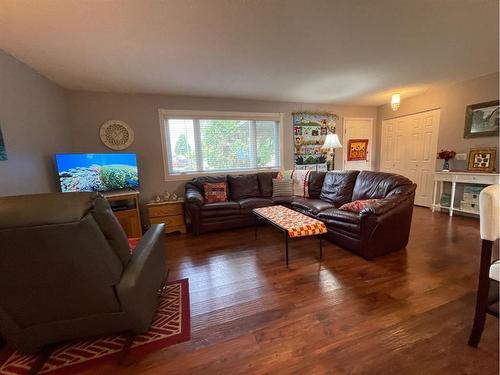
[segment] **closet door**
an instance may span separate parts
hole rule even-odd
[[[409,116],[409,129],[408,158],[406,164],[407,177],[417,184],[417,189],[415,199],[415,204],[417,205],[430,207],[432,202],[433,177],[435,169],[435,163],[437,150],[438,128],[440,111],[436,110]]]
[[[386,172],[394,172],[394,164],[395,130],[395,120],[391,119],[392,120],[384,120],[382,123],[381,153],[380,160],[380,167],[381,171]]]
[[[381,161],[381,171],[401,174],[417,184],[417,189],[415,199],[415,204],[430,207],[432,200],[433,178],[437,148],[440,110],[435,110],[382,121]]]
[[[381,170],[385,172],[395,173],[405,175],[405,154],[407,138],[406,133],[405,118],[395,118],[397,119],[384,120],[382,124],[382,134],[381,157]]]

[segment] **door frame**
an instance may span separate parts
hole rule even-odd
[[[370,141],[368,147],[368,156],[369,160],[370,170],[374,170],[375,166],[373,157],[375,148],[374,125],[374,119],[370,117],[344,117],[343,120],[342,149],[342,166],[343,170],[347,161],[347,139],[346,135],[347,131],[347,127],[346,120],[369,120],[371,125],[371,132]]]

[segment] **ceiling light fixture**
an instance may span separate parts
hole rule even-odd
[[[394,93],[396,94],[392,94],[391,99],[391,107],[393,111],[397,111],[398,110],[400,106],[400,102],[401,98],[399,93]]]

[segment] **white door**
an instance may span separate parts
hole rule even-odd
[[[381,147],[381,170],[387,172],[405,175],[405,165],[404,161],[406,149],[405,151],[406,126],[404,118],[397,118],[383,121]]]
[[[432,203],[433,175],[435,168],[440,113],[439,109],[416,114],[382,121],[381,170],[400,174],[407,177],[418,185],[415,197],[415,204],[430,207]]]
[[[344,170],[373,170],[373,160],[372,156],[373,142],[373,118],[344,118],[343,123],[344,130],[343,143],[343,150]],[[367,160],[354,160],[348,161],[348,150],[349,140],[355,140],[358,139],[368,139]]]
[[[437,148],[438,132],[438,128],[440,111],[436,110],[422,113],[412,116],[410,124],[410,138],[408,159],[406,163],[407,176],[418,185],[415,197],[415,204],[418,205],[430,207],[432,203],[433,177],[435,169],[435,164]]]

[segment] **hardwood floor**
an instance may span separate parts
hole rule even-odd
[[[189,235],[168,235],[167,240],[167,257],[172,279],[189,277],[192,317],[192,340],[152,354],[141,361],[124,368],[116,366],[102,367],[85,374],[234,374],[243,373],[324,374],[498,374],[499,348],[498,320],[489,315],[479,349],[474,349],[466,345],[473,319],[480,254],[479,224],[478,220],[456,216],[452,218],[423,208],[415,208],[410,242],[407,249],[368,262],[328,242],[324,244],[323,262],[318,261],[318,241],[311,239],[293,240],[290,247],[290,268],[285,267],[282,234],[271,227],[260,228],[258,240],[254,240],[252,228],[236,230],[193,237]]]

